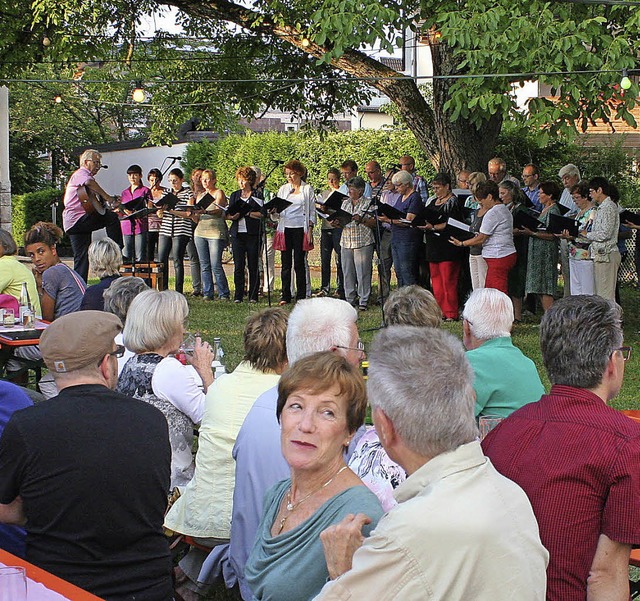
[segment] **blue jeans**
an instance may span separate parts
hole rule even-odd
[[[146,261],[147,239],[147,232],[143,232],[135,235],[123,235],[124,246],[123,251],[123,256],[127,259],[131,259],[135,251],[135,261],[139,263]]]
[[[392,237],[392,241],[391,246],[392,250],[393,264],[396,274],[398,282],[398,287],[401,287],[418,283],[418,267],[420,242],[413,240],[397,240]]]
[[[203,296],[210,298],[214,297],[213,277],[215,277],[215,281],[218,291],[219,298],[229,298],[230,294],[228,283],[222,264],[222,255],[227,242],[222,239],[214,239],[195,236],[194,240],[200,262],[203,288]]]
[[[175,276],[175,290],[183,294],[184,272],[184,259],[186,251],[190,238],[186,236],[176,236],[172,237],[164,235],[160,235],[159,240],[159,262],[163,264],[163,268],[165,283],[168,289],[169,273],[169,256],[171,255],[174,264]]]

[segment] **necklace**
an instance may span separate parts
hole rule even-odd
[[[287,500],[286,509],[288,512],[280,521],[278,532],[279,535],[282,531],[286,521],[293,511],[312,496],[319,492],[329,485],[338,475],[349,467],[345,465],[336,472],[330,479],[317,489],[308,494],[300,500],[294,503],[291,500],[291,486],[287,493]]]

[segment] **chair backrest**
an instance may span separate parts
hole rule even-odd
[[[7,294],[0,294],[0,309],[13,309],[15,314],[17,315],[19,310],[19,304],[17,300],[14,296]]]
[[[635,421],[640,422],[640,410],[621,410],[621,414],[622,413]]]

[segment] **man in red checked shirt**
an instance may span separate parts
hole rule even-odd
[[[499,472],[517,483],[527,494],[539,524],[541,541],[549,552],[547,601],[625,601],[629,599],[628,565],[631,548],[640,544],[640,425],[606,405],[619,393],[630,348],[624,347],[620,307],[611,301],[595,296],[571,296],[558,301],[544,314],[540,327],[542,357],[552,385],[549,394],[513,413],[483,440],[483,449]]]

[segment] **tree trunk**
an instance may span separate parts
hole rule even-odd
[[[443,108],[449,96],[449,90],[452,80],[448,79],[434,79],[433,94],[434,119],[437,138],[440,150],[440,161],[436,168],[453,176],[463,169],[486,172],[488,161],[493,155],[503,119],[501,114],[496,114],[478,127],[462,117],[452,122],[449,112]],[[431,45],[434,75],[449,75],[458,73],[456,65],[445,43]]]

